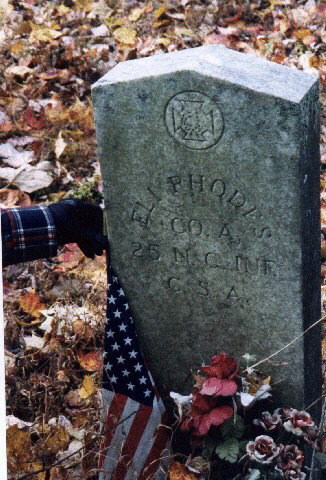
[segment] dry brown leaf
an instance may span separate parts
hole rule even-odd
[[[68,432],[67,432],[65,428],[58,426],[60,427],[55,427],[51,429],[50,433],[44,440],[42,446],[46,451],[47,453],[52,454],[56,454],[61,450],[65,450],[68,446],[70,442],[70,436]]]
[[[154,16],[156,20],[159,20],[163,15],[167,13],[168,9],[167,6],[163,6],[159,8],[154,11]]]
[[[25,295],[20,297],[19,300],[19,304],[21,308],[24,312],[29,314],[34,317],[37,318],[41,317],[41,311],[45,309],[45,305],[41,303],[41,300],[39,296],[35,291],[36,290],[32,290]]]
[[[182,27],[176,27],[175,30],[175,34],[178,36],[187,36],[191,37],[195,36],[194,32],[190,29]]]
[[[52,28],[50,28],[43,26],[37,25],[31,22],[30,21],[30,25],[32,30],[30,34],[29,41],[32,43],[36,42],[34,41],[51,42],[61,36],[62,36],[62,32],[59,31]]]
[[[77,390],[81,399],[87,400],[97,391],[97,387],[95,385],[93,378],[90,376],[86,375],[83,380],[83,382],[81,388]]]
[[[135,29],[127,27],[119,27],[113,32],[114,36],[117,41],[123,44],[130,45],[134,45],[136,41],[137,36],[137,32]]]
[[[189,471],[185,466],[179,462],[173,462],[169,468],[168,475],[168,480],[196,480],[199,478],[194,474],[190,472]]]
[[[55,142],[55,151],[56,157],[58,160],[63,153],[67,145],[62,136],[62,129],[59,133],[57,138]]]
[[[89,324],[82,320],[78,319],[72,323],[72,330],[75,335],[80,338],[82,338],[87,341],[91,338],[93,337],[92,329]]]
[[[66,394],[65,399],[70,408],[78,408],[82,406],[84,402],[83,401],[79,394],[79,391],[77,390],[72,390]]]
[[[81,367],[90,372],[92,372],[101,371],[103,366],[103,357],[101,353],[102,352],[92,352],[86,353],[79,351],[77,355],[79,363]]]
[[[129,15],[128,18],[131,22],[137,22],[142,16],[146,11],[147,7],[146,6],[142,8],[134,8]]]
[[[7,207],[21,206],[28,206],[32,203],[30,198],[28,194],[18,189],[1,189],[0,192],[0,204]]]

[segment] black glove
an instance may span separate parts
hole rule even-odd
[[[63,245],[67,243],[77,243],[84,255],[93,259],[95,255],[101,255],[104,250],[108,248],[108,240],[103,234],[103,214],[102,209],[98,206],[81,201],[77,199],[68,199],[52,204],[48,207],[53,216],[56,229],[58,244]]]

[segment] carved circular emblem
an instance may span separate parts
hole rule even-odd
[[[206,149],[216,144],[222,135],[224,126],[223,117],[218,105],[209,97],[201,93],[193,91],[187,91],[178,94],[171,98],[166,107],[165,118],[167,128],[170,134],[180,143],[188,148],[197,150]]]

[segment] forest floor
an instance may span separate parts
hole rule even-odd
[[[0,37],[0,188],[0,204],[7,207],[49,203],[72,196],[98,203],[102,203],[102,186],[97,155],[90,90],[91,85],[119,62],[151,55],[204,45],[222,45],[242,52],[253,53],[271,61],[297,68],[320,76],[321,85],[325,86],[326,75],[322,60],[326,6],[314,1],[274,0],[210,0],[151,1],[123,0],[13,0],[8,2],[1,0],[0,5],[1,24]],[[4,270],[6,365],[7,369],[8,467],[11,479],[51,480],[90,479],[96,473],[100,434],[99,410],[106,292],[106,268],[104,256],[93,261],[83,256],[76,245],[65,246],[56,259],[12,266]],[[325,127],[322,131],[321,199],[322,203],[322,230],[326,235],[326,178]],[[326,113],[326,100],[322,96],[322,118]],[[322,241],[322,254],[326,259],[326,241]],[[326,263],[322,263],[322,280],[326,275]]]

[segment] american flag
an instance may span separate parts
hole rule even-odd
[[[107,303],[107,315],[105,333],[105,344],[103,382],[103,401],[104,411],[103,434],[100,452],[100,469],[99,480],[138,480],[165,478],[161,464],[161,460],[168,443],[169,433],[164,405],[157,392],[151,375],[147,368],[142,354],[140,350],[134,323],[125,294],[115,274],[110,271],[109,276]]]

